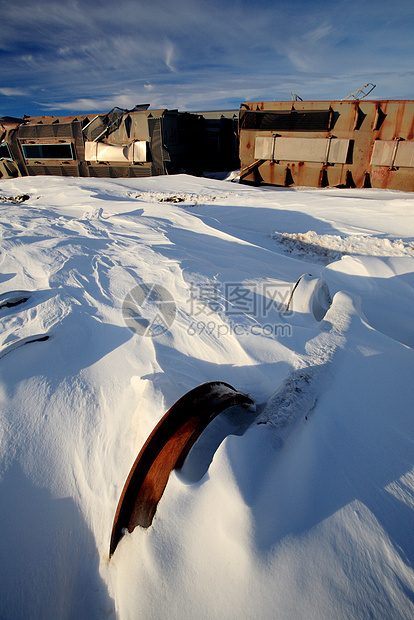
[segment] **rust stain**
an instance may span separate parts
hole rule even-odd
[[[407,140],[412,140],[414,136],[414,117],[413,115],[413,119],[409,130],[407,136]]]
[[[125,528],[131,533],[137,525],[147,528],[151,525],[160,499],[167,484],[171,471],[181,467],[191,448],[200,435],[214,417],[226,409],[236,405],[249,406],[254,403],[249,396],[237,391],[229,384],[219,381],[215,381],[198,386],[179,399],[168,411],[150,434],[133,465],[124,486],[115,515],[110,544],[110,556],[113,554]]]

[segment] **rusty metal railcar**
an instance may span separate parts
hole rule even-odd
[[[241,104],[239,115],[239,135],[241,170],[240,177],[241,182],[282,186],[342,187],[368,187],[414,191],[414,101],[388,100],[379,101],[357,100],[330,101],[248,102]]]

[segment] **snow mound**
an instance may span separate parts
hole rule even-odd
[[[278,430],[284,430],[288,425],[292,425],[298,418],[307,419],[309,415],[316,405],[317,393],[315,389],[316,367],[294,371],[285,379],[282,385],[276,393],[268,402],[261,416],[258,420],[258,424],[270,424]]]
[[[367,235],[356,234],[344,237],[329,234],[319,235],[313,230],[306,233],[286,233],[274,232],[272,236],[284,251],[296,258],[314,263],[328,264],[341,259],[345,255],[395,256],[414,256],[414,242],[405,242],[401,239],[393,240]]]
[[[144,192],[136,194],[130,191],[127,195],[131,198],[138,199],[148,202],[184,203],[187,207],[189,202],[193,206],[203,204],[207,202],[213,202],[219,199],[223,199],[227,198],[231,195],[234,195],[234,192],[222,192],[215,194],[178,193],[164,192]]]

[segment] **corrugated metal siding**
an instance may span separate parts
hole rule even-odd
[[[140,178],[144,177],[153,176],[152,169],[152,164],[150,163],[148,164],[136,166],[131,166],[129,169],[129,176],[132,178]]]
[[[22,139],[51,138],[68,138],[73,136],[71,123],[58,123],[46,124],[24,125],[18,127],[17,136]]]
[[[28,165],[27,169],[29,176],[45,175],[66,176],[79,177],[79,170],[78,165],[66,165],[62,166],[56,165],[40,165],[32,166]]]
[[[331,110],[327,110],[313,110],[305,111],[285,110],[277,112],[263,111],[247,111],[241,114],[240,121],[240,127],[244,129],[250,129],[266,131],[328,131],[331,117]]]
[[[93,177],[106,178],[104,177],[117,178],[140,178],[152,176],[152,169],[151,164],[144,164],[146,165],[128,166],[118,166],[102,165],[94,166],[92,165],[88,166],[88,176]]]

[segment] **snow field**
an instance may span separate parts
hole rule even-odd
[[[413,613],[414,424],[413,419],[414,196],[393,191],[253,188],[229,182],[180,176],[142,179],[74,179],[30,177],[1,182],[0,223],[0,467],[1,526],[0,617],[5,618],[284,618],[411,618]],[[110,532],[118,499],[131,465],[150,431],[169,407],[192,387],[210,380],[222,380],[254,397],[256,411],[231,410],[219,416],[198,440],[181,471],[172,473],[151,528],[125,535],[110,561],[108,556]],[[153,283],[168,290],[176,305],[175,321],[156,337],[141,336],[126,326],[123,301],[134,287]],[[26,194],[30,198],[16,205],[8,199]],[[149,308],[141,308],[143,320],[154,320]]]

